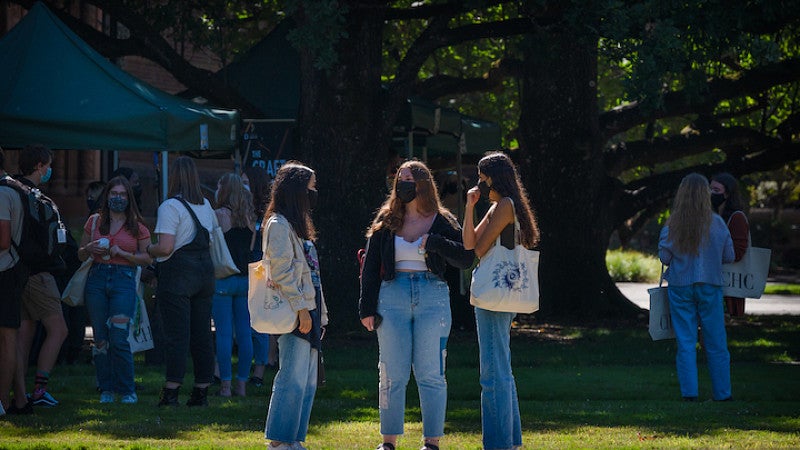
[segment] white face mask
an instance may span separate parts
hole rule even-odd
[[[250,191],[250,186],[247,184],[243,184],[244,189],[248,191],[249,193]]]

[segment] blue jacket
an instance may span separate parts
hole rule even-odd
[[[659,241],[659,258],[663,264],[669,266],[665,274],[665,278],[670,286],[689,286],[699,282],[717,286],[723,286],[722,269],[722,263],[734,262],[734,252],[732,239],[727,226],[720,216],[713,214],[712,221],[708,238],[702,245],[697,256],[678,253],[674,248],[673,243],[668,238],[668,225],[662,228]]]

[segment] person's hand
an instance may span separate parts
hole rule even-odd
[[[374,331],[374,322],[375,316],[367,316],[369,317],[362,318],[361,321],[362,325],[366,328],[367,331]]]
[[[312,320],[309,311],[306,309],[302,309],[297,312],[299,321],[298,329],[301,333],[306,334],[310,332],[312,327]]]
[[[108,249],[104,248],[99,245],[99,239],[97,240],[91,241],[84,247],[87,252],[92,255],[100,256],[101,257],[107,255]]]
[[[470,206],[471,207],[475,205],[479,199],[480,197],[480,191],[477,186],[475,186],[468,190],[466,200],[466,206]]]
[[[110,248],[108,252],[111,257],[122,256],[124,259],[124,253],[126,253],[125,251],[121,249],[118,245],[114,245],[114,246]]]

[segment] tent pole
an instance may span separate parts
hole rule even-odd
[[[167,199],[168,163],[168,151],[162,151],[161,154],[161,202],[165,201]]]

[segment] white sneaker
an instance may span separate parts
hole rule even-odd
[[[100,403],[104,404],[113,403],[114,403],[115,399],[114,393],[109,391],[105,391],[101,393],[100,399]]]
[[[292,442],[291,449],[294,450],[307,450],[307,448],[303,446],[300,442],[294,442],[293,444]]]
[[[134,404],[138,402],[138,397],[136,393],[130,393],[132,394],[127,394],[121,397],[120,403],[125,404]]]
[[[293,444],[285,443],[280,443],[279,445],[275,446],[271,443],[266,447],[270,450],[294,450]]]

